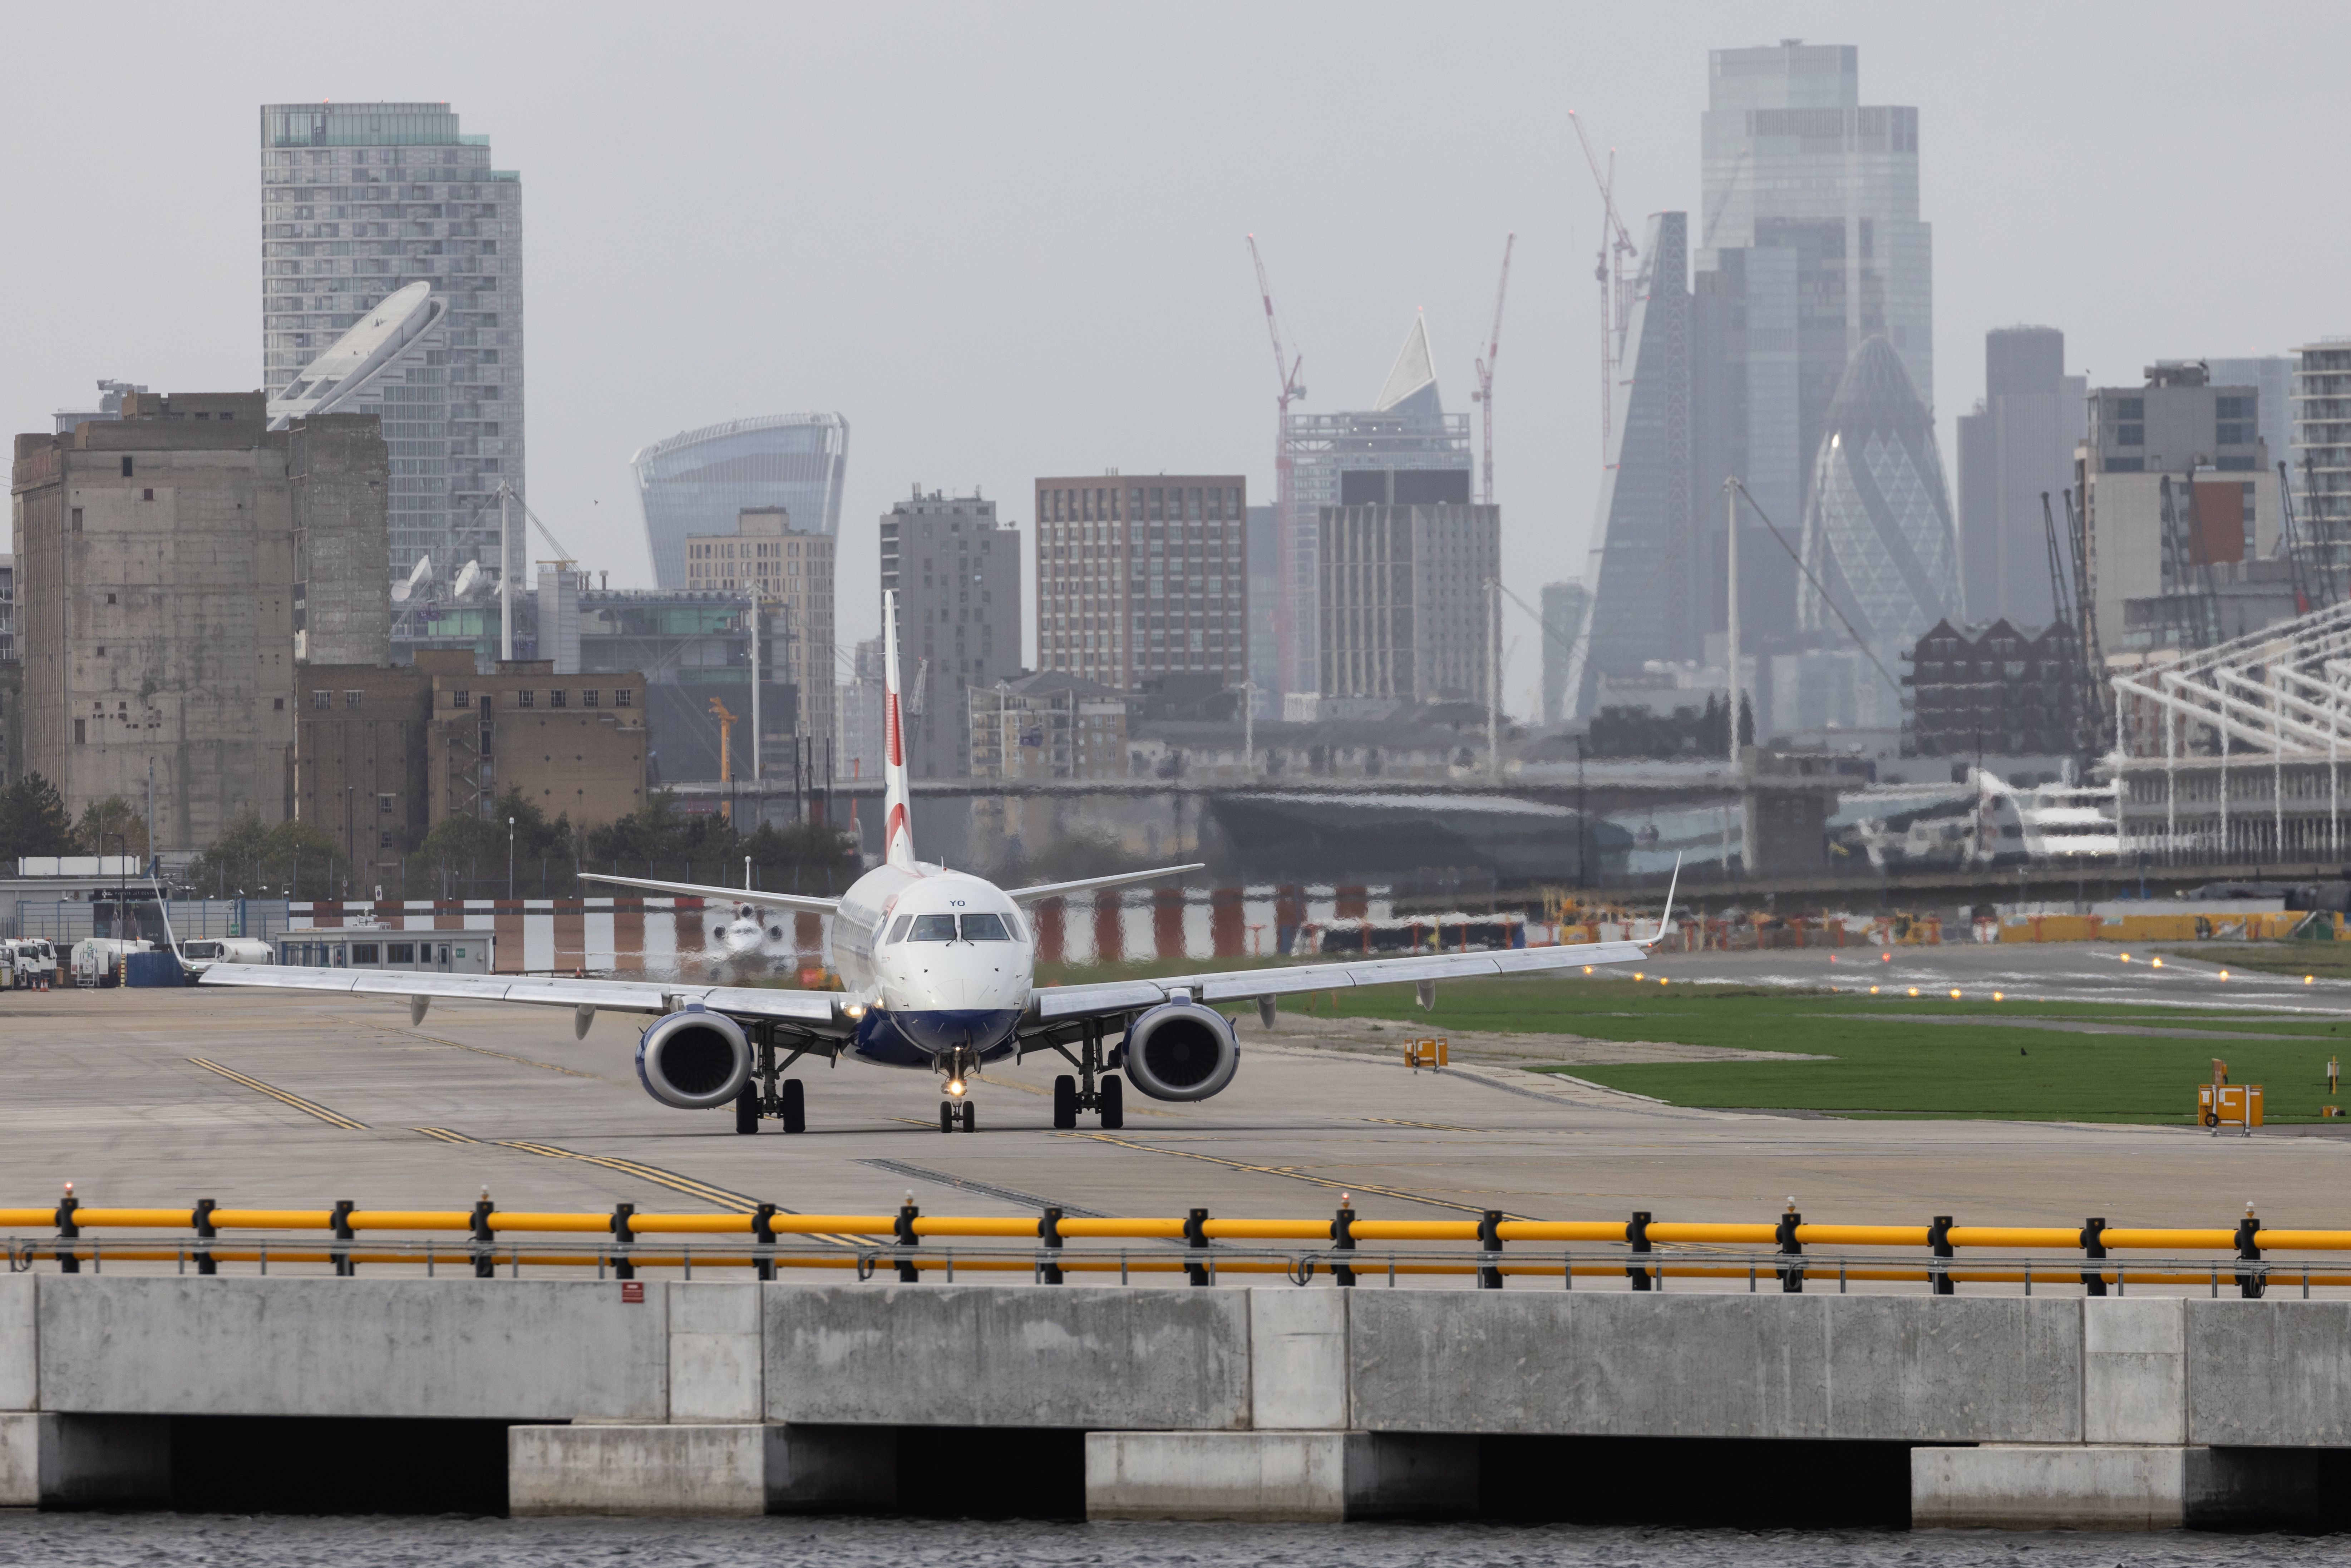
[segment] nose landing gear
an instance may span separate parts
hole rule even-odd
[[[946,1066],[947,1077],[946,1088],[948,1096],[940,1104],[940,1131],[944,1134],[955,1132],[959,1122],[962,1132],[970,1133],[977,1131],[976,1107],[968,1098],[967,1073],[977,1072],[977,1058],[976,1054],[958,1051],[952,1055]]]
[[[1108,1131],[1123,1128],[1123,1080],[1115,1073],[1104,1072],[1101,1023],[1090,1019],[1081,1026],[1081,1058],[1072,1060],[1082,1078],[1066,1074],[1055,1077],[1053,1088],[1053,1125],[1058,1129],[1075,1129],[1081,1110],[1098,1111],[1100,1126]],[[1065,1057],[1070,1053],[1056,1042],[1054,1048]]]

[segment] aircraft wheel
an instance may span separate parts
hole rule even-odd
[[[944,1134],[953,1133],[955,1127],[955,1106],[952,1102],[942,1100],[940,1106],[940,1131]]]
[[[781,1092],[782,1107],[781,1113],[786,1134],[802,1134],[806,1128],[805,1100],[802,1083],[797,1080],[788,1080],[783,1082]]]
[[[967,1133],[976,1132],[976,1104],[967,1099],[960,1107],[960,1120],[962,1130]]]
[[[1109,1074],[1102,1079],[1099,1092],[1100,1106],[1100,1126],[1106,1130],[1120,1130],[1123,1124],[1123,1081],[1117,1074]]]
[[[1077,1125],[1078,1105],[1076,1081],[1072,1075],[1061,1075],[1054,1078],[1052,1092],[1052,1125],[1057,1129],[1072,1129]]]
[[[747,1083],[735,1101],[735,1131],[739,1134],[757,1134],[760,1110],[759,1097],[756,1083]]]

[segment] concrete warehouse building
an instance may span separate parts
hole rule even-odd
[[[16,437],[13,475],[19,604],[18,652],[24,664],[24,765],[55,782],[71,812],[115,794],[143,800],[152,762],[159,850],[200,850],[244,814],[272,823],[291,815],[298,632],[315,656],[371,664],[388,663],[386,448],[372,416],[327,415],[269,433],[261,393],[127,394],[119,419]]]
[[[434,826],[453,816],[493,817],[496,798],[515,789],[551,818],[566,814],[576,828],[599,827],[638,810],[644,800],[647,730],[644,676],[638,674],[557,674],[552,661],[516,661],[480,674],[470,653],[420,649],[414,666],[303,666],[293,788],[298,814],[345,845],[356,894],[372,884],[397,890],[405,861]]]

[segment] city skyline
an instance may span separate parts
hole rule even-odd
[[[859,423],[861,455],[844,506],[856,528],[909,481],[1014,497],[1036,472],[1069,472],[1150,423],[1171,465],[1242,473],[1270,497],[1272,383],[1242,235],[1258,229],[1286,329],[1306,352],[1311,413],[1356,404],[1344,389],[1380,384],[1398,314],[1421,306],[1458,399],[1491,305],[1494,242],[1511,228],[1520,239],[1498,381],[1497,474],[1508,575],[1540,581],[1579,571],[1598,476],[1589,275],[1598,208],[1562,113],[1571,103],[1619,154],[1618,195],[1627,213],[1695,206],[1706,50],[1766,43],[1782,32],[1863,51],[1870,101],[1915,105],[1929,125],[1920,176],[1936,225],[1938,385],[1927,388],[1948,462],[1953,420],[1974,402],[1973,346],[1990,326],[2040,319],[2066,331],[2074,369],[2113,384],[2158,357],[2284,352],[2338,326],[2322,277],[2336,220],[2318,213],[2294,244],[2244,264],[2204,235],[2179,235],[2130,190],[2159,167],[2218,176],[2256,202],[2318,173],[2292,131],[2299,82],[2346,25],[2321,8],[2280,10],[2314,46],[2281,57],[2223,37],[2189,67],[2174,46],[2190,14],[2135,11],[2133,37],[2118,39],[2095,9],[1947,26],[1844,7],[1796,6],[1766,29],[1728,6],[1660,22],[1499,10],[1431,37],[1424,74],[1439,112],[1475,91],[1499,116],[1475,157],[1449,144],[1397,150],[1381,169],[1332,172],[1302,199],[1275,152],[1328,110],[1414,14],[1387,8],[1337,34],[1316,11],[1274,19],[1272,53],[1304,57],[1294,106],[1123,132],[1091,152],[1071,128],[1111,99],[1099,83],[1054,106],[1026,88],[1134,31],[1075,11],[1044,11],[996,32],[986,57],[1016,68],[987,91],[996,125],[951,134],[978,35],[944,13],[818,23],[838,64],[794,73],[796,104],[755,135],[725,107],[735,66],[632,34],[580,37],[559,71],[529,20],[484,19],[486,60],[374,37],[354,21],[245,62],[166,21],[126,45],[120,68],[183,136],[225,152],[174,189],[136,167],[128,135],[70,107],[72,88],[36,82],[9,111],[31,126],[74,123],[84,159],[120,172],[114,215],[68,196],[89,246],[18,256],[12,276],[52,304],[0,382],[25,429],[110,375],[164,389],[233,386],[257,327],[245,232],[252,165],[228,154],[258,103],[445,94],[533,183],[534,507],[617,581],[649,581],[625,460],[646,435],[788,407],[840,407]],[[2149,119],[2085,193],[2025,150],[2089,144],[2111,116],[2190,81],[2245,106],[2220,139]],[[1108,155],[1174,182],[1117,199],[1115,223],[1072,211],[998,247],[945,244],[957,225],[1002,225],[1041,177],[1084,176]],[[1261,65],[1228,65],[1210,25],[1169,36],[1146,84],[1249,106],[1273,102]],[[789,187],[824,218],[818,246],[725,196],[801,140]],[[843,108],[888,62],[936,91],[932,113],[907,126]],[[870,632],[873,582],[852,547],[841,583],[844,643]],[[1416,220],[1364,245],[1367,194],[1409,189]],[[1523,708],[1536,676],[1524,638],[1505,690]],[[1102,396],[1102,351],[1150,367]],[[2264,286],[2223,289],[2210,282],[2252,264]],[[603,115],[624,79],[642,113]],[[664,222],[634,226],[618,215],[640,206]],[[2019,243],[2064,229],[2067,246]]]

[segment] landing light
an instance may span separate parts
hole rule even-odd
[[[865,1005],[857,1003],[845,1004],[842,1009],[843,1016],[852,1020],[861,1019],[866,1012]]]
[[[954,1097],[959,1097],[966,1092],[967,1086],[961,1079],[956,1078],[949,1081],[946,1087],[948,1094]]]

